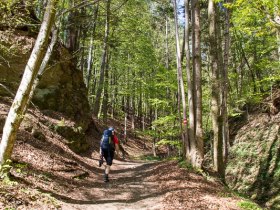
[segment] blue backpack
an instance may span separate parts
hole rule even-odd
[[[104,150],[113,150],[114,148],[114,144],[112,140],[112,130],[105,130],[103,133],[102,139],[101,140],[100,147]]]

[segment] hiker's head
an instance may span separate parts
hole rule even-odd
[[[109,127],[108,130],[112,132],[113,134],[115,130],[113,127]]]

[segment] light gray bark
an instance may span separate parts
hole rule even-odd
[[[214,169],[223,179],[224,177],[223,152],[223,146],[221,121],[220,110],[221,105],[220,96],[220,72],[219,67],[220,67],[218,59],[219,59],[218,50],[218,40],[216,24],[217,18],[216,10],[216,6],[213,0],[209,0],[208,8],[209,30],[210,54],[210,63],[212,72],[211,77],[211,92],[212,90],[211,99],[211,113],[213,128],[213,151]]]
[[[103,111],[103,120],[106,124],[107,123],[108,113],[108,108],[109,96],[108,92],[109,84],[109,63],[110,57],[107,52],[106,65],[105,69],[105,73],[104,90],[103,101],[102,105]]]
[[[200,4],[199,6],[200,1],[198,0],[193,0],[192,3],[192,8],[193,14],[192,12],[193,38],[193,65],[194,85],[195,89],[194,90],[194,101],[196,105],[194,108],[195,110],[195,127],[196,149],[195,154],[191,154],[192,158],[192,162],[195,166],[200,168],[202,167],[202,163],[204,156],[203,130],[202,123],[202,87],[201,80],[202,76],[201,71],[201,53],[200,26]]]
[[[32,89],[33,84],[41,65],[42,60],[46,51],[47,43],[50,33],[55,17],[55,8],[57,4],[57,0],[49,0],[44,16],[42,24],[37,38],[34,47],[27,64],[19,87],[9,112],[3,129],[3,133],[1,142],[0,147],[0,164],[3,164],[6,160],[11,158],[11,156],[16,138],[17,131],[24,117],[25,111],[30,97],[30,93]]]
[[[89,49],[87,64],[87,69],[86,82],[86,86],[88,89],[89,85],[91,76],[92,60],[93,44],[93,34],[91,37]]]
[[[227,9],[225,15],[225,30],[224,37],[225,41],[224,50],[224,63],[222,76],[223,78],[223,85],[222,92],[223,90],[222,107],[223,127],[223,149],[224,163],[226,166],[229,150],[230,145],[229,142],[229,135],[228,114],[228,109],[227,105],[228,97],[228,85],[229,87],[228,72],[229,53],[230,47],[230,35],[229,31],[230,27],[230,11],[231,10]],[[227,0],[226,2],[231,2],[231,0]]]
[[[166,22],[165,37],[165,48],[166,52],[165,59],[166,59],[165,66],[168,70],[169,66],[169,51],[168,36],[168,17],[166,14]]]
[[[176,56],[177,66],[178,82],[180,86],[181,100],[183,112],[183,123],[181,122],[179,123],[182,123],[182,132],[183,148],[184,156],[186,153],[186,148],[190,147],[189,146],[188,138],[187,133],[187,125],[186,120],[187,122],[186,109],[186,104],[185,91],[183,77],[182,73],[181,54],[180,50],[179,39],[177,11],[177,5],[176,0],[173,0],[174,13],[175,25],[176,45]]]
[[[188,149],[187,147],[187,155],[191,154],[191,150],[195,150],[195,137],[194,133],[195,129],[195,124],[194,119],[195,119],[194,115],[195,115],[194,109],[193,90],[193,86],[192,75],[190,65],[190,48],[189,43],[190,27],[189,20],[190,16],[189,11],[189,0],[185,0],[184,5],[185,3],[185,40],[186,62],[186,70],[188,89],[188,93],[189,121],[189,140],[190,144]]]
[[[104,38],[103,47],[102,61],[100,71],[100,78],[97,91],[96,96],[93,113],[93,115],[97,117],[100,110],[101,98],[104,86],[104,79],[106,63],[106,59],[108,48],[109,27],[110,17],[110,6],[111,0],[107,0],[106,13],[107,11],[106,17],[105,30],[105,34]]]
[[[89,53],[88,56],[87,67],[87,71],[86,86],[89,87],[90,80],[91,80],[92,69],[93,57],[94,59],[93,52],[93,47],[94,49],[93,42],[95,34],[97,18],[98,14],[99,6],[99,2],[98,2],[95,9],[94,14],[94,22],[92,32],[90,43]]]

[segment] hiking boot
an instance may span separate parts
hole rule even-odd
[[[108,174],[104,174],[104,182],[109,182],[109,179]]]

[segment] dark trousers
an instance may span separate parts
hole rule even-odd
[[[110,165],[111,167],[114,157],[114,150],[102,149],[102,154],[106,161],[107,165]]]

